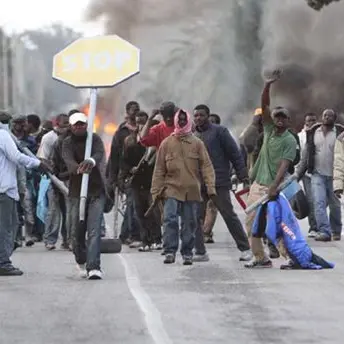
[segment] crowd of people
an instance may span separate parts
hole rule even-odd
[[[327,108],[318,123],[318,114],[306,113],[304,130],[297,134],[290,127],[290,115],[288,109],[280,106],[270,110],[270,88],[282,75],[276,70],[265,83],[261,100],[261,108],[255,112],[252,122],[237,141],[222,123],[219,115],[213,114],[208,106],[203,104],[195,106],[193,116],[172,102],[165,102],[149,116],[135,100],[126,104],[125,119],[114,135],[109,156],[107,161],[102,137],[93,133],[91,158],[84,160],[88,117],[76,109],[43,123],[37,115],[13,116],[4,110],[0,114],[0,275],[11,276],[24,274],[21,270],[13,266],[10,258],[14,250],[24,244],[29,247],[42,240],[48,251],[55,250],[60,235],[62,249],[73,252],[80,276],[91,279],[101,279],[101,237],[106,235],[104,213],[111,211],[116,189],[127,198],[119,239],[126,245],[141,252],[160,250],[166,264],[174,264],[181,240],[180,252],[184,265],[209,261],[206,244],[214,243],[213,228],[219,211],[236,244],[246,268],[264,268],[273,266],[271,260],[281,255],[274,243],[252,235],[252,227],[256,212],[249,213],[243,226],[234,209],[231,197],[233,177],[250,189],[247,206],[266,194],[273,200],[278,196],[280,184],[291,174],[295,174],[302,183],[308,204],[309,236],[318,241],[341,240],[341,198],[344,188],[344,127],[336,123],[336,112]],[[89,181],[85,223],[80,226],[79,215],[81,180],[84,173],[89,174]],[[69,189],[66,196],[49,177],[52,173]],[[286,262],[283,266],[293,268],[293,258],[283,251]],[[23,147],[28,148],[37,158],[22,154]],[[330,209],[330,217],[326,213],[327,205]]]

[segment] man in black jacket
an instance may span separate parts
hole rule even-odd
[[[123,154],[119,176],[119,184],[122,189],[131,188],[137,222],[140,232],[142,245],[139,247],[139,251],[144,252],[156,249],[162,249],[161,238],[161,228],[159,216],[157,208],[146,217],[145,214],[152,202],[150,191],[154,167],[154,158],[150,153],[151,148],[147,149],[140,144],[137,140],[137,132],[134,132],[125,138]],[[137,124],[139,129],[141,123],[144,125],[148,118],[148,116],[145,112],[141,111],[137,113]]]
[[[120,125],[113,138],[111,148],[110,156],[108,162],[106,174],[110,189],[114,190],[115,187],[122,187],[118,183],[118,179],[122,163],[125,139],[137,130],[136,119],[136,115],[140,110],[139,104],[135,101],[131,101],[126,104],[126,121]],[[138,248],[141,244],[140,235],[136,219],[131,188],[126,188],[125,190],[121,189],[126,195],[126,209],[122,226],[120,237],[123,242],[127,242],[131,248]]]
[[[242,261],[248,261],[252,259],[252,254],[246,233],[232,205],[230,196],[231,180],[231,170],[233,165],[239,180],[244,182],[248,182],[248,173],[242,156],[237,143],[224,126],[212,124],[209,119],[210,113],[209,107],[205,105],[197,105],[194,110],[194,119],[196,126],[196,135],[203,141],[206,146],[216,174],[216,190],[217,196],[214,202],[225,222],[239,249],[242,253],[240,259]],[[195,259],[200,261],[204,257],[205,251],[197,252],[204,246],[202,237],[200,243],[199,232],[197,229],[196,236],[196,254]],[[206,195],[203,195],[204,206],[208,200]],[[204,214],[201,214],[201,218],[204,218]],[[205,213],[202,208],[201,213]]]
[[[70,223],[72,232],[73,250],[79,271],[81,277],[87,277],[90,279],[101,279],[102,277],[100,262],[101,224],[106,200],[107,192],[105,182],[105,151],[103,143],[101,139],[97,134],[93,134],[91,157],[84,160],[87,135],[87,117],[82,113],[75,113],[68,119],[71,126],[71,135],[64,139],[62,145],[62,156],[68,170],[69,176],[69,187]],[[85,226],[80,226],[79,221],[80,189],[81,191],[82,178],[84,173],[89,173],[89,178],[86,209],[86,222]],[[87,234],[87,245],[86,242],[86,232]]]

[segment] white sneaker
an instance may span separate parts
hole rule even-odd
[[[99,270],[92,270],[90,271],[89,271],[88,275],[88,279],[91,280],[98,280],[102,279],[102,272]]]
[[[243,261],[248,262],[252,260],[253,259],[253,255],[251,250],[247,250],[242,252],[241,253],[241,257],[240,255],[239,261]]]
[[[77,264],[77,268],[79,275],[81,278],[85,278],[87,277],[87,273],[86,266],[85,264]]]

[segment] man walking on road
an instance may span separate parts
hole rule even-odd
[[[312,192],[311,183],[311,175],[306,172],[302,179],[304,190],[307,200],[309,211],[308,219],[309,227],[308,237],[315,237],[318,231],[317,228],[316,218],[315,218]],[[302,153],[306,145],[307,137],[307,131],[317,122],[316,114],[312,113],[307,113],[305,116],[304,127],[300,133],[298,134],[300,142],[300,147]]]
[[[207,194],[209,198],[215,196],[215,179],[214,170],[205,146],[202,141],[195,137],[192,132],[192,122],[189,114],[180,109],[175,116],[174,124],[175,128],[174,133],[163,141],[158,152],[153,176],[151,192],[154,201],[160,198],[164,198],[164,246],[166,256],[164,262],[166,264],[174,263],[179,241],[179,215],[183,224],[181,230],[181,238],[182,242],[181,253],[183,257],[184,265],[191,265],[193,261],[193,253],[195,234],[195,230],[198,226],[198,215],[199,203],[201,200],[201,189],[202,177],[207,190]]]
[[[14,242],[18,226],[17,202],[19,199],[17,178],[16,177],[17,166],[22,166],[28,169],[39,168],[43,171],[47,171],[49,170],[45,163],[35,158],[29,157],[19,152],[9,132],[4,129],[0,128],[0,276],[19,276],[23,274],[23,272],[13,266],[10,257],[12,254],[14,246]]]
[[[49,205],[45,222],[45,229],[43,239],[44,239],[45,247],[49,250],[54,250],[58,237],[62,217],[62,224],[61,231],[63,242],[61,247],[68,250],[66,220],[67,213],[65,196],[51,183],[47,192],[48,200]],[[38,157],[53,163],[55,151],[55,146],[57,143],[59,136],[64,134],[68,129],[69,125],[68,116],[67,114],[59,114],[56,119],[56,125],[54,129],[42,137],[41,144],[37,154]]]
[[[241,252],[240,261],[248,261],[252,259],[252,255],[247,236],[241,223],[233,207],[230,196],[231,179],[230,179],[232,163],[233,164],[239,180],[244,182],[248,182],[248,172],[238,146],[234,139],[226,128],[220,125],[212,124],[209,119],[210,113],[210,109],[205,105],[197,105],[194,111],[194,120],[196,127],[196,136],[200,138],[204,143],[207,149],[215,171],[216,179],[216,196],[214,200],[215,205],[224,219],[228,229],[236,242],[238,248]],[[201,229],[196,231],[196,253],[195,260],[203,261],[208,259],[205,251],[203,235]],[[209,198],[203,194],[203,207],[201,217],[203,220],[205,216],[205,207]]]
[[[71,126],[71,135],[64,139],[62,146],[62,155],[69,173],[70,221],[72,231],[73,251],[81,277],[92,279],[102,279],[100,255],[101,255],[101,226],[106,197],[105,180],[105,151],[103,143],[101,139],[97,134],[93,134],[91,158],[84,160],[87,135],[87,117],[82,113],[75,113],[68,119]],[[90,173],[86,209],[86,222],[84,228],[79,225],[79,215],[80,193],[83,173]],[[87,245],[86,242],[86,232],[87,234]]]

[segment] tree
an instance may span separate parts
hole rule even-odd
[[[27,87],[35,87],[35,83],[39,83],[38,87],[43,91],[41,93],[43,102],[41,111],[44,111],[39,115],[45,116],[49,116],[63,108],[67,104],[79,102],[80,96],[80,91],[62,84],[52,79],[53,56],[73,41],[81,37],[80,33],[76,32],[71,28],[66,27],[59,24],[54,24],[39,30],[28,30],[23,32],[19,37],[21,41],[25,44],[31,64],[30,70],[27,75],[27,82],[32,83]],[[40,70],[38,80],[37,73],[37,68]],[[34,68],[35,61],[39,63]]]

